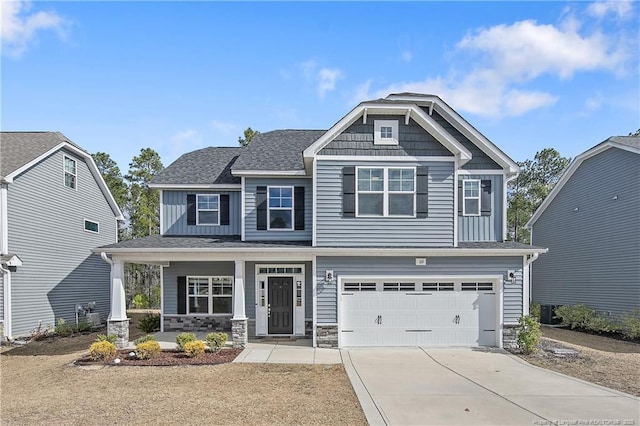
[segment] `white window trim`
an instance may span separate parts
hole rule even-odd
[[[398,120],[374,120],[374,145],[398,145],[399,141],[398,134]],[[381,127],[392,127],[392,138],[383,138],[381,134]]]
[[[416,167],[403,167],[381,166],[357,166],[355,173],[355,185],[356,207],[356,217],[369,218],[378,218],[382,217],[399,218],[416,218],[416,196],[417,192],[416,188],[417,182],[417,172]],[[389,191],[389,180],[388,178],[390,169],[399,170],[413,170],[413,211],[412,215],[395,215],[389,214],[389,194],[409,194],[409,191]],[[383,191],[360,191],[358,188],[358,174],[360,169],[383,169]],[[359,193],[368,194],[383,194],[383,215],[375,215],[359,214]]]
[[[472,217],[476,217],[481,215],[481,183],[480,179],[462,179],[462,212],[463,216]],[[478,197],[467,197],[466,194],[465,187],[467,182],[477,182],[478,188]],[[477,213],[466,213],[466,200],[476,200],[477,198],[478,204],[478,209]]]
[[[63,185],[68,188],[70,189],[77,190],[78,184],[78,179],[77,177],[78,173],[77,164],[77,160],[67,155],[63,155]],[[74,178],[74,187],[72,188],[66,185],[66,176],[67,174],[72,175]],[[71,173],[66,170],[66,160],[68,159],[74,163],[74,173]]]
[[[295,199],[295,195],[294,186],[272,185],[274,186],[267,186],[267,231],[294,231],[295,227],[295,213],[294,208],[296,200]],[[270,188],[287,188],[291,190],[292,197],[292,205],[290,208],[284,207],[270,207]],[[272,208],[273,210],[290,211],[291,213],[291,228],[271,228],[271,218],[270,218]]]
[[[85,232],[89,232],[95,234],[99,234],[100,225],[99,222],[85,218],[83,223]],[[94,223],[97,225],[98,229],[98,231],[93,231],[86,228],[87,222]]]
[[[196,194],[196,226],[220,226],[220,194]],[[206,196],[208,197],[213,196],[217,198],[218,209],[199,209],[198,204],[199,206],[199,198],[202,196]],[[200,223],[199,216],[200,211],[217,211],[217,218],[216,223]]]
[[[233,294],[234,276],[187,276],[186,279],[186,309],[187,315],[198,316],[214,316],[233,315]],[[190,313],[190,297],[205,297],[203,296],[193,296],[189,294],[189,279],[208,279],[208,293],[207,297],[208,309],[208,313]],[[227,278],[231,279],[232,295],[214,295],[212,291],[212,283],[214,278]],[[227,313],[212,313],[213,307],[213,298],[231,298],[231,312]]]

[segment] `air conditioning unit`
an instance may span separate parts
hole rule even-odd
[[[85,317],[87,322],[93,326],[95,327],[99,327],[101,325],[100,314],[98,313],[87,313]]]

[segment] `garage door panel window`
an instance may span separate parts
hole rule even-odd
[[[425,291],[454,291],[454,283],[450,282],[452,283],[423,283],[422,286],[422,290]]]
[[[493,284],[491,283],[466,282],[465,282],[461,283],[461,290],[464,291],[493,291]]]
[[[415,289],[415,283],[401,283],[395,282],[397,283],[384,283],[383,286],[383,291],[414,291]]]
[[[344,286],[344,290],[347,291],[376,291],[376,284],[374,281],[373,283],[369,282],[369,283],[352,282],[350,283],[345,283]]]

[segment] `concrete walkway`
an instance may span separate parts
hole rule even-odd
[[[239,354],[233,362],[236,363],[269,363],[292,364],[341,364],[342,360],[340,351],[335,349],[313,348],[312,343],[310,339],[300,339],[293,341],[284,340],[280,341],[271,341],[249,342],[243,352]]]
[[[459,349],[383,348],[342,350],[345,367],[370,424],[405,425],[490,425],[615,424],[640,425],[640,399],[629,395],[529,365],[519,358],[500,350]]]

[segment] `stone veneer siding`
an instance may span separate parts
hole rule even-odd
[[[182,315],[164,315],[164,332],[181,331],[219,331],[223,331],[228,332],[232,330],[231,319],[231,315],[225,316],[204,316]]]
[[[248,335],[247,337],[248,328],[248,324],[246,319],[241,320],[232,320],[232,337],[233,347],[239,349],[244,349],[248,341]]]
[[[321,348],[338,348],[338,325],[317,325],[316,330],[316,336],[317,346]]]
[[[503,348],[507,350],[514,350],[518,348],[517,339],[518,329],[518,325],[503,325]]]
[[[117,348],[122,349],[126,348],[129,344],[129,319],[123,320],[107,320],[107,335],[115,334],[117,337],[115,343]]]

